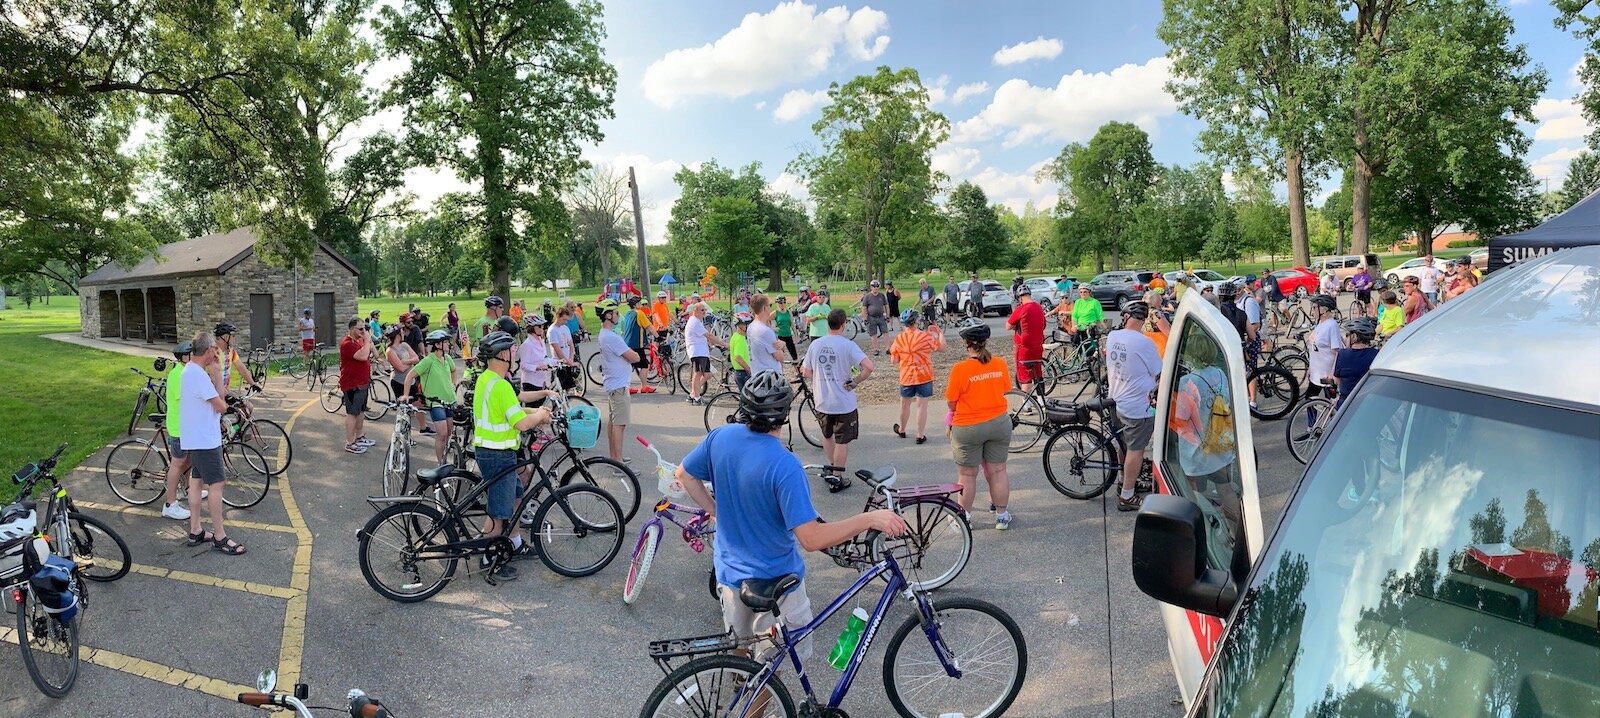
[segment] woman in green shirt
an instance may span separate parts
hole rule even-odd
[[[829,303],[829,296],[826,291],[822,291],[808,308],[804,315],[808,335],[814,340],[828,334],[828,328],[826,318],[831,310]]]
[[[1099,301],[1093,298],[1088,287],[1079,287],[1079,297],[1072,305],[1072,318],[1068,328],[1072,332],[1080,334],[1095,329],[1103,328],[1104,318],[1103,309]]]
[[[436,461],[443,465],[450,435],[449,414],[446,406],[455,402],[455,385],[459,378],[459,371],[447,352],[454,339],[449,331],[441,329],[429,333],[425,338],[428,354],[411,369],[414,380],[405,382],[400,402],[409,402],[411,388],[420,384],[422,395],[428,402],[429,418],[431,422],[431,432],[425,427],[421,433],[434,433]]]
[[[798,360],[797,349],[793,336],[793,316],[787,308],[786,297],[780,296],[776,299],[775,324],[776,335],[787,349],[792,361]]]

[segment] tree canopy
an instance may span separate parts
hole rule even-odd
[[[1097,272],[1105,271],[1104,258],[1109,255],[1112,269],[1120,269],[1123,254],[1129,250],[1139,208],[1156,182],[1158,170],[1145,131],[1130,123],[1110,122],[1100,127],[1087,145],[1071,144],[1064,148],[1049,170],[1061,189],[1056,211],[1067,220],[1063,243],[1079,245],[1061,248],[1068,255],[1091,253],[1095,256]]]

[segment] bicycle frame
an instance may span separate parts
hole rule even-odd
[[[701,523],[708,514],[705,510],[698,507],[681,504],[662,498],[655,506],[655,515],[641,529],[641,537],[652,523],[659,526],[668,521],[681,529],[685,536],[697,540],[703,540],[714,536],[715,528],[705,528]],[[681,512],[690,514],[701,521],[691,520],[687,523],[679,521],[675,512]],[[697,548],[691,545],[698,553],[705,549],[703,544]],[[691,527],[689,523],[696,524]]]

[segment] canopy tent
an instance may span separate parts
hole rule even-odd
[[[669,271],[660,278],[659,283],[665,285],[670,285],[679,283]]]
[[[1492,272],[1517,261],[1546,254],[1567,247],[1600,244],[1600,191],[1596,191],[1567,210],[1536,227],[1522,232],[1494,238],[1489,243],[1488,271]]]

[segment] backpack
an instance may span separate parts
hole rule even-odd
[[[1248,321],[1246,312],[1235,304],[1231,302],[1224,302],[1219,307],[1222,314],[1233,326],[1238,333],[1242,342],[1247,335],[1247,325]]]
[[[621,334],[629,347],[634,347],[642,345],[640,326],[638,319],[638,314],[636,310],[629,310],[624,315],[621,324]]]

